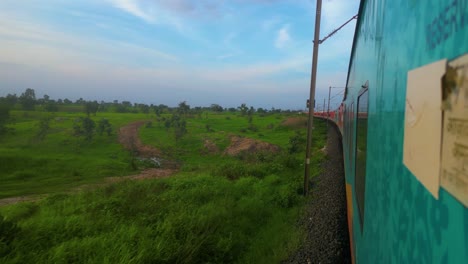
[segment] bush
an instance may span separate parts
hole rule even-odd
[[[247,176],[247,172],[246,167],[242,165],[237,163],[233,164],[227,163],[229,164],[224,164],[214,170],[213,174],[216,176],[222,176],[227,178],[231,180],[235,180],[240,178],[241,177]]]
[[[299,152],[304,149],[304,146],[306,142],[306,138],[305,137],[301,132],[297,131],[296,132],[294,136],[290,137],[289,142],[288,152],[291,154]]]
[[[94,121],[90,118],[89,117],[85,117],[82,121],[83,133],[84,136],[87,141],[91,141],[92,138],[94,134],[95,126],[96,126]]]
[[[112,127],[109,121],[108,120],[103,118],[98,123],[97,131],[99,135],[102,135],[104,131],[107,135],[110,136],[112,132]]]
[[[258,130],[258,127],[252,124],[251,123],[247,129],[253,132],[258,132],[259,128]]]
[[[51,118],[49,117],[44,117],[39,120],[38,126],[38,130],[36,134],[36,138],[41,141],[44,140],[50,129],[50,124]]]
[[[214,132],[214,131],[211,127],[211,125],[207,124],[205,126],[207,132]]]
[[[243,177],[247,177],[264,178],[270,171],[268,164],[247,164],[236,162],[224,164],[217,168],[212,172],[212,175],[225,177],[231,180],[237,180]]]
[[[96,125],[94,121],[89,117],[84,117],[86,118],[77,118],[74,122],[73,126],[74,136],[84,136],[86,141],[91,141],[93,137],[95,130]],[[107,121],[103,121],[104,123]],[[111,131],[107,132],[110,133],[110,132]],[[109,126],[110,128],[110,123]]]

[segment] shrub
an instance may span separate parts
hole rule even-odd
[[[106,132],[108,136],[110,136],[112,131],[112,127],[108,119],[104,119],[103,117],[98,123],[97,131],[99,135],[102,135],[104,131],[105,132]]]
[[[44,117],[39,120],[38,126],[38,130],[36,134],[36,138],[41,141],[45,139],[46,136],[50,129],[50,125],[51,117]]]
[[[289,142],[288,152],[291,154],[296,153],[304,149],[304,145],[306,141],[305,137],[301,132],[297,131],[296,131],[295,135],[290,137]]]

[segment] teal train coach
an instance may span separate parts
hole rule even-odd
[[[362,0],[360,6],[349,67],[345,94],[341,107],[328,115],[339,126],[342,136],[345,170],[348,219],[353,263],[468,263],[468,0]]]

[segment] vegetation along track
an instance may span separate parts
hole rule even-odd
[[[345,188],[345,181],[344,177],[341,140],[338,129],[333,125],[328,128],[327,151],[327,158],[323,165],[323,172],[312,180],[313,187],[310,192],[311,198],[308,202],[305,213],[301,220],[300,224],[306,232],[305,239],[300,249],[284,263],[351,263],[347,219]]]

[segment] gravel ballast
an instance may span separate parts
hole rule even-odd
[[[345,184],[341,138],[339,131],[334,124],[330,124],[328,131],[327,146],[327,160],[322,164],[324,173],[312,179],[312,183],[309,195],[311,196],[299,224],[305,233],[305,239],[298,251],[293,254],[285,263],[351,263],[347,218]]]

